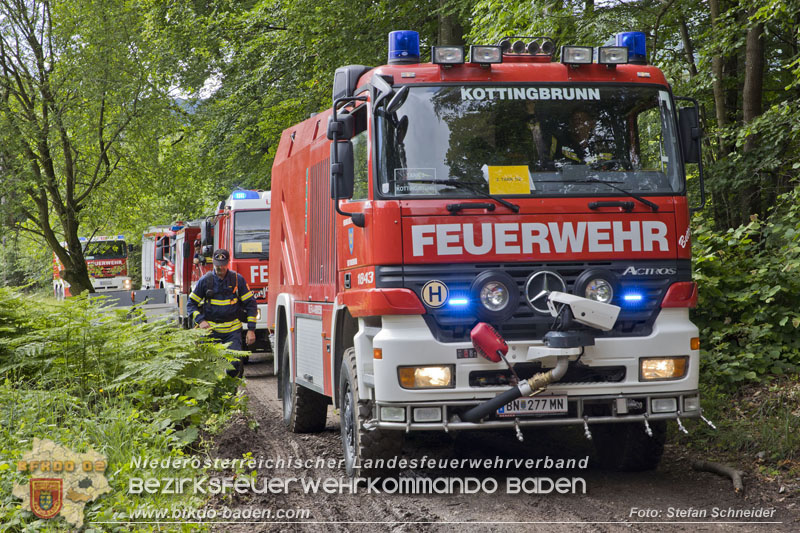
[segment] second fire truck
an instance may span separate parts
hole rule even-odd
[[[205,266],[215,249],[222,248],[229,250],[231,257],[228,267],[242,275],[256,298],[258,305],[256,328],[256,344],[251,348],[269,350],[270,346],[267,325],[267,288],[269,280],[270,228],[270,191],[236,190],[225,200],[220,203],[214,215],[203,221],[200,227],[201,261]],[[205,267],[210,269],[210,263]]]

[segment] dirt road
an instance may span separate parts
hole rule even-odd
[[[730,480],[712,474],[692,471],[689,457],[679,445],[669,445],[657,472],[625,474],[602,471],[590,461],[587,468],[561,469],[439,468],[438,460],[543,459],[581,459],[592,453],[591,447],[580,429],[527,432],[522,444],[511,431],[462,433],[451,436],[435,433],[406,441],[403,457],[435,459],[434,468],[399,469],[394,477],[399,481],[377,486],[378,492],[369,492],[365,486],[355,494],[306,490],[297,482],[290,482],[288,491],[236,494],[217,498],[211,505],[235,513],[230,521],[251,520],[248,524],[221,523],[217,531],[408,531],[519,531],[538,530],[559,531],[721,531],[733,528],[737,531],[797,531],[800,515],[800,499],[789,491],[779,492],[779,486],[748,478],[745,496],[734,495]],[[249,414],[236,420],[216,441],[217,456],[237,459],[250,452],[254,458],[291,460],[294,464],[262,464],[257,477],[282,479],[303,478],[336,484],[346,475],[338,463],[341,458],[338,415],[330,408],[326,429],[323,433],[306,435],[287,433],[281,422],[281,407],[270,362],[253,361],[246,368],[246,390],[249,397]],[[435,479],[439,488],[447,492],[443,480],[471,478],[484,489],[476,493],[391,493],[400,481],[407,483],[426,478]],[[583,479],[585,494],[577,481],[578,494],[514,493],[517,478]],[[287,513],[295,517],[252,519],[247,513],[258,509]],[[759,512],[763,517],[727,518],[727,512]],[[316,459],[331,460],[332,466],[315,464]],[[781,523],[758,524],[754,521]],[[534,488],[530,479],[526,488]]]

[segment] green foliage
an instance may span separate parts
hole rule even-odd
[[[115,512],[125,516],[138,506],[169,507],[174,504],[198,506],[203,502],[190,495],[128,495],[129,478],[143,474],[131,464],[132,457],[181,457],[199,447],[198,437],[203,430],[218,429],[222,420],[240,405],[241,398],[236,395],[236,382],[225,373],[232,355],[216,343],[207,342],[199,330],[179,330],[162,321],[145,323],[139,310],[130,315],[123,309],[101,309],[95,301],[79,297],[56,303],[34,298],[0,287],[0,377],[4,380],[0,386],[0,449],[5,460],[14,461],[30,448],[33,437],[51,439],[78,452],[91,448],[109,457],[108,479],[113,491],[86,508],[86,521],[112,519]],[[33,529],[46,528],[29,513],[20,511],[18,501],[11,497],[11,485],[25,480],[10,468],[0,468],[0,521],[16,532],[29,523]],[[191,477],[200,473],[185,469],[159,470],[162,476]]]
[[[797,304],[797,296],[800,292],[800,190],[780,196],[778,204],[764,221],[754,217],[749,224],[717,234],[705,222],[696,228],[694,242],[695,278],[699,284],[699,302],[694,318],[700,328],[703,345],[702,371],[711,381],[731,385],[744,381],[761,381],[772,375],[779,375],[800,369],[800,309]]]
[[[689,445],[705,455],[719,457],[740,463],[743,457],[754,458],[762,472],[768,475],[784,473],[790,478],[800,475],[800,389],[796,373],[769,383],[742,385],[733,392],[728,387],[711,384],[701,384],[700,391],[704,415],[715,424],[716,430],[699,420],[690,422],[688,436],[676,432],[673,437],[676,444],[683,445],[688,441]]]

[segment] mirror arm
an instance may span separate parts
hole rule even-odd
[[[350,217],[354,225],[361,227],[365,227],[365,217],[363,213],[353,213],[345,212],[339,207],[338,188],[338,179],[333,178],[334,202],[334,207],[336,212],[346,217]],[[356,101],[366,101],[366,97],[342,97],[334,100],[332,114],[332,120],[337,121],[337,107],[344,103],[348,103]],[[333,150],[333,160],[331,162],[331,172],[340,165],[338,158],[338,150]],[[337,143],[339,140],[339,133],[334,131],[332,143]]]
[[[706,194],[704,184],[704,180],[702,156],[702,149],[699,150],[700,156],[698,159],[698,169],[700,189],[700,205],[696,207],[690,207],[690,213],[694,213],[704,209],[706,202]],[[698,100],[692,97],[676,96],[673,98],[677,101],[686,101],[691,103],[697,111],[698,120],[699,120],[700,114],[699,104]],[[699,146],[700,143],[700,136],[699,134],[697,140]],[[698,133],[700,133],[700,129],[698,124]]]

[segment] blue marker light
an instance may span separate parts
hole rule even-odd
[[[232,199],[236,200],[247,199],[259,199],[260,195],[257,191],[243,190],[238,191],[234,191],[232,195]]]
[[[450,306],[465,306],[469,304],[469,300],[466,298],[450,298],[448,302]]]
[[[389,45],[388,64],[402,64],[419,63],[420,55],[419,45],[420,43],[418,32],[410,30],[402,30],[398,31],[393,31],[389,33]]]
[[[624,32],[616,34],[616,46],[623,46],[628,48],[629,52],[629,63],[642,64],[646,64],[646,35],[642,32]]]
[[[643,298],[642,294],[636,293],[630,293],[623,295],[623,300],[627,302],[640,302],[644,299]]]

